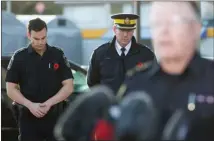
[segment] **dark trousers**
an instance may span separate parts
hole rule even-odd
[[[20,141],[57,141],[54,139],[53,130],[55,124],[50,122],[51,121],[40,121],[26,120],[24,121],[20,121]]]
[[[53,134],[53,130],[56,123],[59,115],[52,111],[48,111],[50,112],[42,118],[37,118],[31,114],[29,110],[25,108],[24,107],[21,111],[20,118],[19,118],[20,136],[20,141],[56,141]]]

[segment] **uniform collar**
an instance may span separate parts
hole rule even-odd
[[[34,49],[33,49],[31,44],[29,44],[28,47],[28,53],[36,53]],[[47,44],[46,45],[47,50],[46,51],[48,50],[50,46]]]
[[[198,52],[196,52],[193,57],[190,61],[186,69],[189,72],[195,76],[199,76],[200,75],[203,63],[202,64],[202,59]],[[157,73],[161,71],[161,68],[158,62],[156,61],[155,60],[150,71],[151,76],[153,76]]]
[[[113,40],[109,42],[109,46],[108,53],[107,52],[108,56],[112,57],[116,57],[116,58],[120,57],[117,52],[115,47],[116,37],[115,35],[113,39]],[[138,48],[140,48],[136,41],[135,37],[133,35],[131,42],[131,46],[129,51],[127,55],[131,55],[136,53],[139,52],[140,49]]]
[[[122,48],[116,39],[115,44],[115,46],[118,53],[120,56],[121,50],[123,47]],[[125,49],[125,53],[126,55],[129,51],[131,47],[132,41],[130,41],[125,47],[126,51]]]
[[[196,52],[189,64],[188,66],[188,70],[189,68],[191,72],[198,76],[199,75],[201,74],[201,70],[203,69],[202,65],[203,67],[203,61],[202,63],[203,60],[198,52]]]

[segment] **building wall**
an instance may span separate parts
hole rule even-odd
[[[78,27],[82,29],[83,28],[92,28],[90,29],[97,28],[104,28],[108,26],[109,26],[109,18],[110,8],[109,4],[104,4],[100,3],[102,4],[96,4],[90,5],[92,4],[85,5],[81,4],[77,5],[65,5],[63,10],[63,14],[68,18],[77,24]]]
[[[94,3],[92,4],[70,4],[64,5],[63,11],[63,15],[72,21],[81,29],[83,38],[98,38],[102,36],[107,30],[106,28],[111,24],[111,21],[109,20],[110,12],[110,6],[109,4],[99,3]]]
[[[64,15],[72,21],[77,24],[77,25],[82,31],[83,39],[84,37],[82,49],[83,53],[82,55],[83,63],[82,65],[88,65],[89,63],[90,57],[94,49],[95,49],[100,45],[108,41],[100,38],[101,37],[106,33],[111,26],[112,26],[113,22],[110,18],[111,14],[123,12],[124,13],[134,13],[134,10],[133,3],[120,3],[122,4],[117,3],[117,4],[113,3],[109,4],[102,3],[96,4],[98,3],[95,3],[91,4],[75,4],[77,5],[69,4],[65,5],[63,11]],[[141,24],[141,28],[145,28],[142,30],[144,30],[149,27],[149,16],[150,4],[147,2],[141,2],[141,13],[140,11],[141,17],[140,16]],[[150,38],[146,39],[141,42],[151,47]],[[211,49],[206,49],[205,52],[210,51],[207,51]],[[205,45],[204,41],[201,46]]]
[[[140,11],[140,15],[141,27],[148,27],[149,25],[148,21],[149,17],[150,4],[147,2],[141,2]],[[126,13],[134,13],[135,10],[133,4],[124,4],[123,7],[123,12]]]
[[[212,1],[208,1],[206,2],[201,2],[201,15],[203,19],[214,19],[214,2]]]

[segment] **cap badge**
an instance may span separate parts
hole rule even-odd
[[[125,25],[126,24],[130,24],[130,21],[128,17],[124,20]]]

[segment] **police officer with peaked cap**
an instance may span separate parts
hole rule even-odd
[[[158,57],[158,62],[153,64],[151,69],[147,70],[135,69],[129,73],[129,76],[118,92],[118,97],[122,97],[136,91],[145,91],[152,97],[155,103],[156,107],[160,112],[159,123],[159,131],[155,137],[159,139],[163,136],[162,133],[167,122],[169,128],[166,130],[170,132],[180,119],[175,119],[179,116],[172,117],[173,125],[170,125],[169,119],[178,109],[184,112],[184,115],[191,115],[191,118],[198,119],[198,124],[204,120],[201,119],[208,119],[214,116],[214,64],[213,60],[209,60],[202,58],[197,50],[198,42],[200,38],[201,25],[200,20],[200,12],[195,2],[152,2],[150,21],[152,40],[155,52]],[[185,137],[184,133],[187,126],[181,126],[182,128],[178,134]],[[198,127],[199,133],[205,132]],[[204,136],[204,140],[206,140],[206,136]],[[184,117],[188,119],[190,117]],[[209,124],[213,126],[213,123]]]
[[[133,36],[134,30],[136,27],[137,20],[140,16],[133,14],[116,14],[111,16],[114,21],[113,32],[114,30],[115,35],[112,41],[106,43],[100,46],[96,49],[94,51],[91,58],[89,67],[88,71],[87,82],[88,86],[90,87],[94,86],[98,84],[103,84],[109,86],[115,93],[121,84],[124,80],[125,74],[129,69],[131,69],[137,65],[141,65],[145,62],[149,61],[153,61],[155,58],[154,54],[149,48],[144,45],[137,43],[135,37]]]

